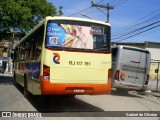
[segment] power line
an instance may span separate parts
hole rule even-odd
[[[93,7],[95,7],[104,14],[107,15],[107,21],[108,23],[109,21],[109,10],[114,8],[112,5],[111,7],[108,3],[106,6],[102,5],[97,5],[104,1],[105,0],[102,0],[98,2],[97,2],[95,5],[93,0],[92,0],[92,6],[89,7],[85,9],[79,11],[71,15],[68,16],[70,17],[83,12],[92,8]],[[113,5],[116,5],[117,6],[125,2],[126,1],[128,0],[120,0]],[[98,8],[98,7],[107,9],[107,14],[105,12]],[[113,3],[116,1],[113,1],[109,3]]]
[[[91,6],[87,8],[86,8],[75,13],[71,15],[68,16],[70,17],[83,12],[93,7]],[[102,0],[97,3],[95,4],[98,4],[104,1],[105,0]]]
[[[113,41],[118,40],[115,42],[118,42],[131,38],[143,33],[151,30],[156,28],[160,26],[160,24],[157,23],[159,23],[160,22],[159,17],[160,19],[160,13],[159,13],[154,16],[146,20],[136,24],[134,24],[131,26],[125,29],[126,30],[127,30],[132,27],[132,28],[136,26],[142,26],[142,27],[137,28],[129,31],[121,33],[121,34],[115,35],[113,35],[118,37],[115,37],[111,40],[115,40]],[[143,19],[151,15],[152,15],[160,10],[160,9],[159,9],[155,11],[142,18]],[[143,26],[141,25],[145,24],[148,23],[150,24],[144,25],[146,26]],[[149,22],[152,22],[150,21],[155,21],[155,22],[150,23]],[[157,20],[158,18],[158,21],[157,21],[154,20]],[[157,26],[153,26],[154,25],[155,25]],[[135,21],[134,23],[136,23]],[[156,25],[156,24],[158,24],[158,25]],[[122,30],[120,31],[122,32]],[[139,20],[140,22],[140,19]]]
[[[109,3],[110,4],[111,4],[115,2],[116,1],[118,0],[114,0]]]
[[[145,26],[133,31],[132,33],[132,31],[127,34],[127,33],[123,35],[112,39],[112,40],[121,39],[116,41],[117,42],[122,41],[126,39],[130,38],[143,33],[145,32],[153,29],[160,26],[160,24],[159,24],[155,26],[152,25],[154,25],[160,22],[160,21],[157,21],[157,22],[150,24],[146,26]],[[152,26],[154,27],[151,27]],[[149,27],[151,28],[148,28]],[[146,29],[147,28],[149,29]],[[146,30],[143,30],[144,29]],[[144,31],[141,31],[142,30]],[[139,31],[140,31],[140,32],[139,33]],[[138,33],[137,34],[137,32],[138,32]]]
[[[124,27],[120,28],[117,30],[114,31],[120,31],[128,29],[133,26],[135,27],[136,26],[144,23],[148,21],[146,20],[140,23],[136,24],[134,24],[144,19],[145,18],[146,18],[151,15],[152,15],[160,10],[160,9],[158,9],[154,11],[141,18],[130,24]]]
[[[143,31],[133,35],[120,40],[119,40],[115,42],[119,42],[127,39],[135,36],[143,33],[156,28],[160,26],[160,25],[156,25],[158,26],[155,26],[146,30]]]
[[[122,38],[127,38],[127,36],[131,36],[136,33],[157,24],[160,22],[159,20],[148,24],[144,26],[129,31],[129,32],[127,31],[127,32],[124,32],[120,34],[117,34],[117,35],[113,35],[115,37],[112,40],[122,39]],[[149,19],[150,21],[149,22],[151,21],[151,19]],[[154,20],[156,20],[155,18]],[[119,40],[122,41],[122,40]],[[153,21],[153,19],[152,20]],[[139,25],[140,26],[140,24]],[[160,17],[160,16],[159,16]],[[153,18],[154,18],[154,17]],[[147,20],[146,20],[147,21]],[[117,36],[117,37],[116,37]]]
[[[96,8],[104,14],[107,15],[106,13],[97,7]]]
[[[160,21],[156,21],[156,22],[150,24],[139,28],[133,30],[119,35],[116,36],[119,36],[112,39],[117,39],[127,35],[130,34],[134,33],[135,32],[139,31],[146,28],[156,24],[160,22]]]
[[[80,13],[89,9],[92,8],[92,7],[93,6],[89,7],[80,11],[75,13],[71,15],[68,16],[70,17]]]
[[[142,27],[137,28],[129,31],[130,32],[126,31],[128,32],[123,32],[123,34],[121,29],[121,34],[114,35],[114,38],[111,40],[114,40],[121,39],[117,41],[122,41],[129,38],[133,37],[137,35],[138,35],[140,34],[135,34],[138,32],[142,30],[152,26],[160,22],[159,20],[160,16],[160,13],[156,15],[144,21],[143,21],[140,23],[135,24],[134,26],[132,25],[133,26],[132,29],[133,27],[138,26],[142,26]],[[141,25],[145,24],[146,23],[148,23],[150,24],[143,26]],[[151,13],[154,13],[160,10],[159,8],[158,10],[157,10]],[[128,30],[130,28],[132,27],[128,27],[128,29],[126,28],[125,30]],[[148,22],[152,22],[150,21],[155,21],[155,22],[150,23]],[[154,20],[157,20],[158,18],[158,21],[156,21]],[[153,28],[154,30],[154,27]],[[118,37],[115,37],[116,36]]]
[[[104,1],[104,0],[99,1],[101,2],[95,3],[98,4]]]
[[[122,4],[128,0],[120,0],[116,3],[112,5],[115,7],[116,7]]]
[[[133,37],[148,31],[156,28],[160,26],[159,24],[156,26],[152,26],[155,25],[160,22],[160,21],[153,22],[147,25],[144,25],[144,24],[148,23],[152,21],[156,21],[154,20],[159,19],[160,15],[160,14],[157,14],[157,15],[143,21],[139,23],[138,22],[158,12],[160,9],[159,9],[155,11],[154,11],[143,17],[134,22],[129,25],[125,27],[121,28],[118,30],[116,30],[121,32],[121,34],[113,35],[118,37],[115,37],[111,40],[116,40],[118,41],[117,42],[125,40]],[[80,13],[87,10],[92,8],[93,6],[104,14],[107,15],[107,20],[108,22],[109,20],[109,15],[107,11],[107,14],[105,12],[98,8],[98,7],[108,9],[108,12],[110,9],[109,6],[110,8],[109,3],[107,6],[101,5],[97,5],[100,3],[104,1],[105,0],[102,0],[100,1],[99,2],[95,4],[92,2],[93,3],[92,6],[82,10],[71,15],[69,16],[72,16]],[[116,7],[127,1],[128,0],[115,0],[111,2],[110,3],[110,4],[113,3],[113,6]],[[128,31],[125,33],[126,32],[122,33],[122,31],[129,30],[127,29],[132,29],[134,30],[130,30],[128,33]],[[139,25],[143,27],[135,28],[135,26],[139,26]],[[118,38],[120,40],[117,40]],[[144,26],[142,26],[143,24]],[[136,23],[138,24],[135,24]],[[133,29],[134,28],[136,29]]]
[[[137,35],[139,36],[137,37],[142,36],[150,34],[155,33],[160,31],[160,29],[155,29],[157,30],[154,30],[150,32],[145,33],[140,35]]]

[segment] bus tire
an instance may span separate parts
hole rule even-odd
[[[25,74],[24,79],[24,97],[27,98],[28,96],[28,89],[27,82],[27,78]]]

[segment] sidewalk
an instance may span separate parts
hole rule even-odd
[[[160,97],[160,92],[151,92],[151,95],[154,95],[156,97]]]
[[[13,74],[9,72],[6,72],[5,70],[4,74],[2,73],[0,73],[0,76],[13,76]]]
[[[145,92],[145,94],[151,97],[153,97],[154,95],[155,98],[160,100],[160,92],[157,92],[149,90]]]

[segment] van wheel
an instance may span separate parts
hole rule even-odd
[[[118,94],[128,94],[128,89],[118,88],[116,88]]]
[[[28,96],[28,92],[27,79],[25,75],[24,78],[24,97],[27,98]]]

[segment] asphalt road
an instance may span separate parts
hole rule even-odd
[[[0,74],[0,111],[37,111],[43,113],[49,113],[52,117],[42,118],[31,118],[34,119],[47,119],[47,120],[51,119],[72,120],[81,120],[79,119],[92,120],[102,119],[107,120],[119,120],[123,119],[128,120],[128,119],[133,120],[160,120],[160,118],[158,117],[111,117],[115,115],[118,113],[116,111],[128,111],[129,114],[130,112],[131,111],[147,111],[145,112],[151,111],[149,112],[156,111],[160,111],[160,97],[155,96],[150,94],[142,94],[134,91],[130,91],[129,94],[125,95],[120,95],[113,89],[110,95],[78,95],[74,98],[70,98],[59,96],[35,96],[31,95],[26,99],[23,95],[23,88],[20,86],[15,85],[15,81],[13,79],[11,74],[5,73],[7,74]],[[67,117],[65,113],[69,113],[72,117]],[[105,111],[110,117],[106,117],[105,113]],[[115,111],[115,112],[108,113],[107,111]],[[23,119],[21,118],[9,118],[12,119]],[[101,115],[97,114],[99,113],[104,113]],[[7,119],[5,118],[0,118],[0,120],[3,119]],[[57,117],[53,117],[54,115]],[[95,116],[97,115],[98,117]]]

